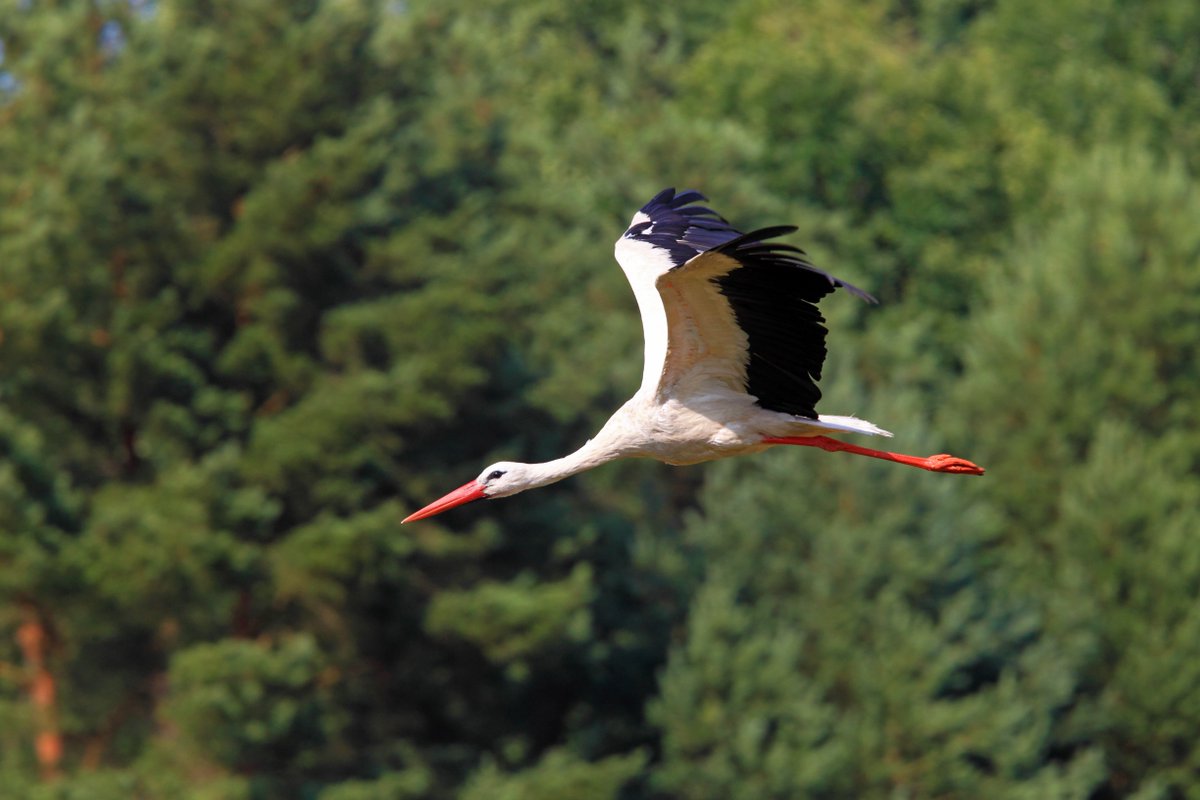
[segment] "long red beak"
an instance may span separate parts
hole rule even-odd
[[[472,480],[404,519],[401,524],[422,519],[436,515],[457,506],[486,497],[483,486],[476,481]]]

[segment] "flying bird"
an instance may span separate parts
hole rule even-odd
[[[795,226],[772,226],[743,234],[703,203],[708,199],[699,193],[668,188],[659,193],[637,212],[615,246],[615,256],[632,287],[642,319],[645,343],[644,368],[640,389],[576,452],[546,463],[499,462],[486,467],[478,477],[406,518],[403,523],[423,519],[473,500],[502,497],[540,487],[619,458],[649,457],[674,465],[685,465],[764,450],[774,445],[799,445],[863,455],[938,472],[981,476],[984,470],[970,461],[945,454],[920,457],[867,448],[833,438],[827,434],[893,435],[870,422],[853,417],[817,414],[818,381],[826,354],[826,328],[816,303],[839,287],[868,302],[878,302],[871,295],[815,267],[800,248],[768,240],[797,231]]]

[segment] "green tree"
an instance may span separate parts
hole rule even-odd
[[[573,197],[573,176],[529,173],[528,154],[582,121],[556,109],[568,82],[534,97],[534,121],[524,125],[525,87],[488,66],[500,58],[489,29],[464,12],[372,2],[110,5],[81,2],[6,9],[5,67],[19,81],[2,112],[3,195],[19,199],[0,208],[4,427],[5,600],[51,633],[57,735],[66,752],[46,769],[88,770],[45,791],[175,796],[173,778],[200,773],[193,790],[281,796],[345,788],[448,797],[487,756],[487,782],[529,766],[520,781],[591,780],[588,760],[634,750],[654,737],[641,715],[679,605],[679,557],[635,550],[629,511],[602,511],[601,492],[567,486],[528,505],[497,506],[499,524],[467,512],[449,524],[398,530],[405,510],[473,474],[496,447],[532,459],[572,446],[614,391],[603,372],[581,388],[534,343],[568,318],[548,315],[545,330],[520,321],[560,292],[567,308],[610,303],[613,316],[632,323],[632,302],[603,248],[588,262],[576,253],[619,234],[622,218],[592,215],[594,196]],[[598,85],[587,109],[604,107],[606,63],[625,62],[621,86],[660,41],[646,34],[632,51],[612,49],[629,27],[623,6],[566,14],[547,4],[522,8],[507,47],[545,52],[526,69],[552,74],[571,53]],[[13,786],[27,786],[39,722],[29,717],[20,654],[8,643],[5,716],[17,724],[5,749]],[[644,763],[635,756],[597,763],[596,792],[612,792]],[[616,146],[601,136],[568,141],[547,156],[559,165]],[[579,401],[584,410],[557,435],[548,431],[560,401]],[[636,375],[636,350],[611,358],[615,377]],[[646,498],[658,497],[660,478],[638,469]],[[315,710],[297,706],[297,694],[318,693]],[[565,238],[560,231],[591,215],[591,225]],[[629,212],[624,191],[608,204]]]
[[[788,7],[753,3],[697,60],[693,96],[753,120],[752,129],[769,134],[771,174],[830,206],[813,234],[837,240],[833,270],[851,277],[856,266],[884,281],[885,310],[869,315],[862,333],[841,325],[832,343],[823,409],[848,408],[901,432],[905,441],[969,443],[990,474],[977,484],[943,483],[870,465],[785,453],[709,469],[702,511],[687,526],[709,566],[653,708],[665,738],[657,785],[681,797],[797,796],[1182,797],[1194,795],[1193,649],[1190,599],[1196,591],[1182,531],[1195,529],[1196,440],[1188,413],[1194,388],[1195,200],[1190,152],[1167,157],[1198,130],[1172,82],[1176,35],[1157,26],[1192,19],[1182,6],[1141,16],[1127,41],[1128,17],[1081,4],[1039,9],[1013,2],[948,18],[952,4]],[[794,58],[782,58],[777,40],[806,45]],[[1157,30],[1161,62],[1147,56]],[[1075,151],[1108,142],[1083,159]]]
[[[130,2],[0,0],[0,726],[0,794],[40,798],[365,798],[821,796],[1192,797],[1196,792],[1195,572],[1188,535],[1196,528],[1195,343],[1197,9],[1194,2],[801,2],[476,1]],[[700,187],[739,226],[794,222],[815,260],[883,297],[878,310],[830,297],[831,345],[823,410],[859,413],[898,431],[902,444],[961,450],[990,469],[971,483],[797,450],[689,470],[624,462],[511,501],[482,504],[400,530],[402,516],[502,457],[541,461],[575,448],[636,385],[642,357],[635,305],[609,248],[638,204],[667,184]]]
[[[1193,598],[1200,578],[1191,545],[1197,523],[1199,430],[1189,408],[1196,389],[1198,238],[1191,221],[1200,208],[1193,177],[1178,159],[1163,161],[1141,149],[1102,148],[1062,165],[1048,200],[1063,211],[1051,220],[1029,221],[1011,255],[998,268],[988,286],[990,301],[970,346],[962,400],[994,424],[978,433],[1006,480],[986,487],[990,504],[1003,516],[1013,568],[1012,590],[1039,599],[1049,637],[1079,641],[1088,658],[1079,665],[1078,689],[1057,730],[1062,743],[1088,741],[1103,747],[1108,768],[1107,789],[1113,795],[1185,797],[1194,795],[1195,731],[1200,723],[1192,666],[1198,649]],[[1000,386],[1021,386],[1019,398],[997,393]]]

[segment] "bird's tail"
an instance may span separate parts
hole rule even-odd
[[[893,437],[892,433],[877,426],[871,422],[850,416],[818,415],[818,421],[822,427],[835,431],[848,432]]]

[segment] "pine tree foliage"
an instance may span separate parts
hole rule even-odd
[[[1064,765],[1053,757],[1055,711],[1069,701],[1074,684],[1065,668],[1083,656],[1045,646],[1038,606],[1004,591],[987,514],[947,490],[885,480],[867,492],[844,470],[826,480],[808,472],[789,454],[781,454],[728,494],[719,478],[708,488],[712,503],[703,523],[691,527],[715,562],[692,607],[687,647],[674,654],[653,712],[664,726],[666,766],[660,775],[668,792],[687,797],[755,796],[1035,796],[1050,783],[1067,781],[1072,796],[1086,797],[1099,778],[1097,754],[1086,750]],[[910,510],[898,512],[886,498],[906,490],[916,501]],[[813,491],[801,498],[779,486],[809,478]],[[836,520],[829,528],[809,520]]]
[[[1029,222],[1010,259],[1000,266],[988,288],[994,299],[981,317],[962,398],[999,422],[994,431],[1021,431],[995,447],[1000,464],[1013,479],[988,488],[993,504],[1005,514],[1012,541],[1007,554],[1016,568],[1013,587],[1041,598],[1050,635],[1083,639],[1090,658],[1080,667],[1079,691],[1061,728],[1065,739],[1089,738],[1105,745],[1113,794],[1157,784],[1169,796],[1187,796],[1193,781],[1196,693],[1188,676],[1198,646],[1190,601],[1198,587],[1192,535],[1196,523],[1198,429],[1188,401],[1195,387],[1199,237],[1190,221],[1200,209],[1192,178],[1179,160],[1163,161],[1140,149],[1101,148],[1065,165],[1055,181],[1053,200],[1065,209],[1051,221]],[[998,403],[1000,382],[1021,386],[1020,403]]]
[[[816,797],[1181,798],[1197,796],[1200,730],[1197,511],[1198,107],[1200,13],[1195,3],[752,0],[649,5],[628,0],[270,1],[0,0],[0,796],[40,798],[711,798]],[[983,481],[960,481],[797,448],[689,470],[625,462],[511,500],[480,504],[401,530],[399,519],[495,459],[546,460],[576,447],[639,382],[641,350],[636,308],[609,248],[638,204],[666,185],[699,187],[739,227],[794,221],[813,259],[882,297],[871,310],[832,296],[822,412],[860,414],[898,432],[898,449],[960,450],[989,468]]]

